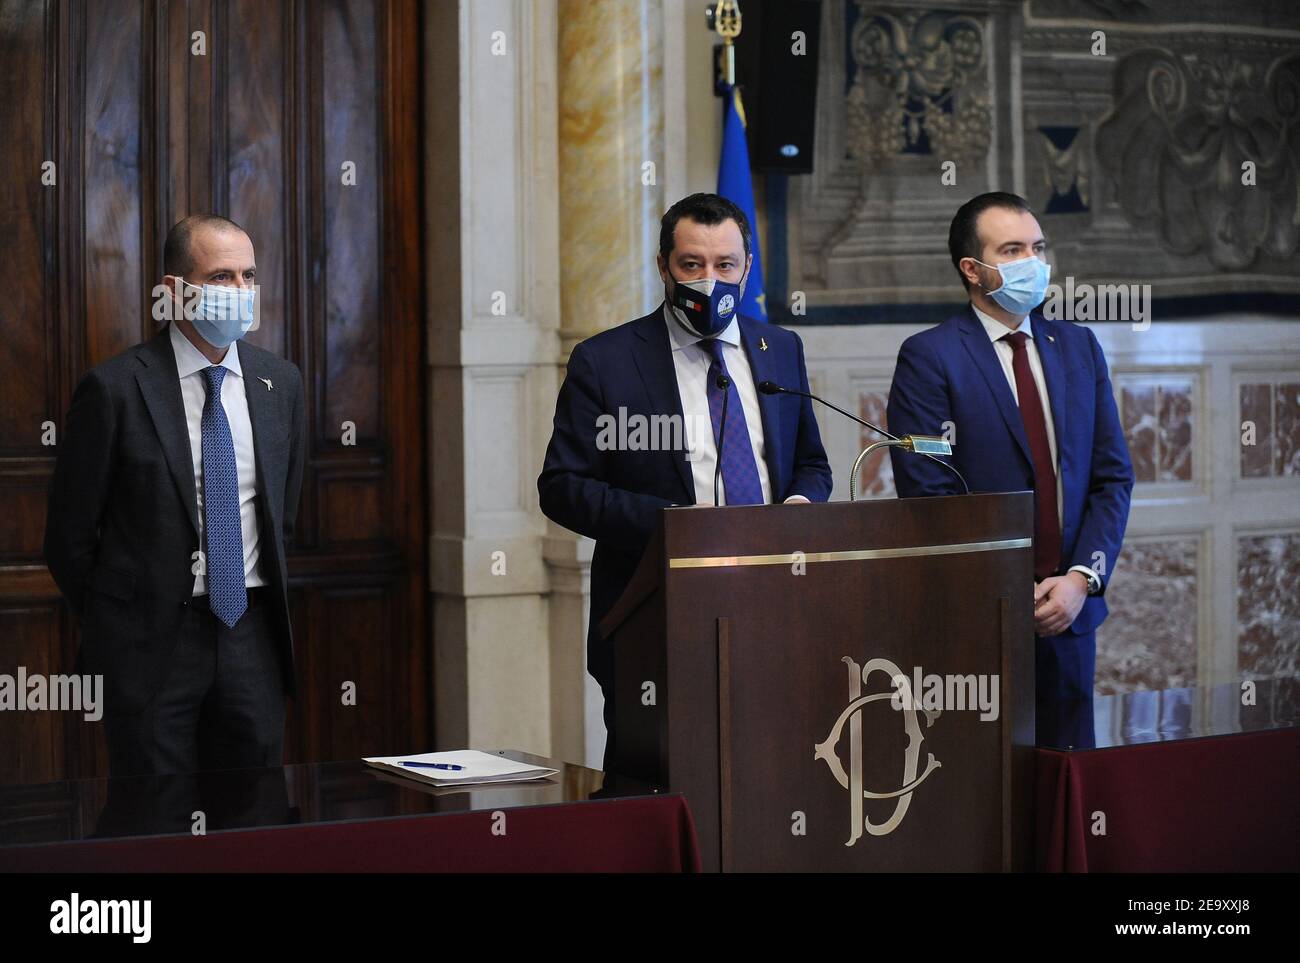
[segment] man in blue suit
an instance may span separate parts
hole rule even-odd
[[[761,393],[756,387],[764,381],[808,392],[802,344],[794,333],[738,315],[739,305],[752,259],[750,226],[743,211],[715,194],[694,194],[673,205],[662,219],[658,263],[666,300],[649,315],[603,332],[574,346],[558,398],[552,435],[538,483],[541,508],[550,520],[597,541],[592,561],[587,666],[605,694],[606,769],[614,755],[613,652],[599,636],[598,625],[624,591],[642,553],[658,525],[660,509],[681,505],[716,504],[733,504],[826,501],[833,481],[809,399],[794,395]],[[719,439],[723,456],[718,469]]]
[[[906,339],[900,350],[888,404],[888,427],[894,434],[950,434],[955,446],[951,461],[975,492],[1035,491],[1034,572],[1037,695],[1040,706],[1093,696],[1096,629],[1109,612],[1103,595],[1122,545],[1134,476],[1102,351],[1091,330],[1071,323],[1047,320],[1034,310],[1043,302],[1050,273],[1042,230],[1025,201],[1015,194],[996,192],[979,195],[959,208],[950,228],[948,249],[970,299],[967,309],[938,326]],[[899,497],[958,494],[954,477],[934,463],[891,451]]]

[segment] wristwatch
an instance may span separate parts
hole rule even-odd
[[[1077,572],[1083,575],[1088,583],[1087,588],[1087,593],[1089,596],[1094,595],[1100,592],[1102,587],[1101,579],[1094,571],[1087,567],[1082,565],[1073,567],[1068,571]]]

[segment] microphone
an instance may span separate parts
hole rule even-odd
[[[716,387],[723,392],[723,399],[720,428],[718,436],[715,440],[716,458],[714,484],[715,507],[719,507],[720,498],[719,493],[719,487],[722,455],[729,398],[729,389],[732,383],[730,378],[725,374],[720,373],[715,380]]]
[[[894,435],[876,426],[821,398],[809,393],[787,388],[766,380],[759,383],[757,387],[760,392],[771,395],[782,393],[805,397],[818,402],[828,407],[883,436],[894,441],[900,440]]]
[[[759,391],[767,395],[788,394],[807,398],[821,404],[868,428],[890,440],[867,447],[856,459],[850,472],[850,499],[855,501],[855,482],[860,464],[866,455],[879,446],[899,447],[906,451],[921,455],[935,462],[954,474],[961,483],[965,494],[970,494],[969,487],[961,473],[954,466],[935,457],[934,454],[951,454],[952,445],[938,436],[908,435],[901,438],[811,393],[778,385],[773,382],[765,380],[756,385]]]

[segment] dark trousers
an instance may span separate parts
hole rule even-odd
[[[1037,693],[1039,699],[1054,702],[1093,698],[1095,666],[1095,632],[1076,634],[1067,632],[1049,637],[1035,637],[1035,661]]]
[[[1090,720],[1094,685],[1096,648],[1095,631],[1082,634],[1064,633],[1049,637],[1035,637],[1036,714],[1039,745],[1055,745],[1063,737],[1053,727],[1052,719],[1060,719],[1063,713],[1077,713],[1085,703]],[[1086,745],[1092,734],[1081,732],[1072,737],[1071,745]]]
[[[249,608],[232,628],[224,625],[210,613],[205,596],[195,597],[182,622],[166,679],[149,705],[135,714],[106,713],[104,717],[111,775],[180,773],[220,769],[276,767],[283,764],[285,693],[270,587],[249,590]]]

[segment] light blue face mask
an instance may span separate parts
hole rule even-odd
[[[223,348],[238,340],[253,327],[255,321],[256,291],[254,287],[241,288],[221,285],[206,284],[201,287],[202,294],[192,313],[187,309],[186,316],[194,325],[201,337],[216,348]],[[199,287],[186,282],[182,278],[182,283],[189,287]]]
[[[989,293],[993,300],[1009,313],[1018,316],[1026,315],[1044,301],[1050,277],[1051,266],[1034,255],[998,265],[990,265],[976,259],[976,263],[999,272],[1002,282],[1001,286]]]

